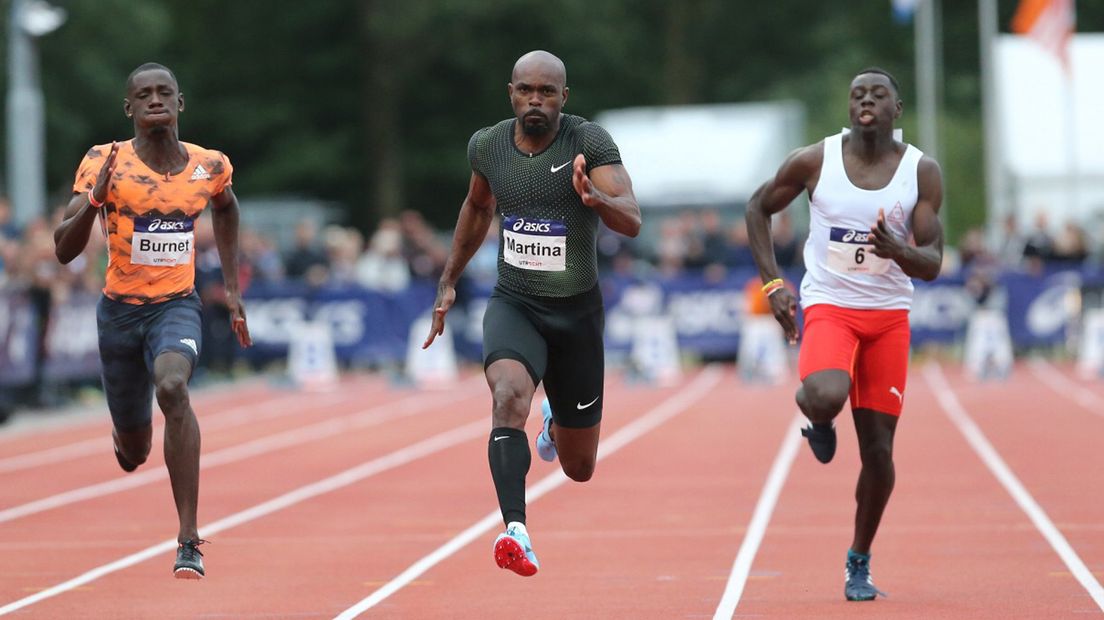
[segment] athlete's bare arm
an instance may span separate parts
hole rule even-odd
[[[878,219],[872,230],[873,252],[878,256],[895,260],[906,275],[929,281],[937,277],[941,268],[943,252],[943,231],[938,215],[941,205],[943,192],[941,170],[937,162],[926,155],[919,163],[917,172],[918,182],[918,198],[912,214],[912,230],[915,246],[908,244],[906,240],[897,238],[886,227],[884,214],[880,209]]]
[[[803,191],[814,192],[823,159],[823,142],[799,148],[790,154],[780,167],[775,176],[757,189],[748,202],[746,220],[750,248],[764,283],[780,278],[780,270],[777,264],[771,231],[771,216],[783,210]],[[786,287],[768,295],[773,314],[783,328],[788,341],[792,344],[797,341],[796,310],[796,298]]]
[[[435,338],[444,331],[444,317],[455,301],[455,285],[464,269],[485,238],[495,212],[496,202],[487,179],[477,172],[473,171],[469,186],[469,191],[462,204],[454,234],[452,245],[439,284],[433,312],[431,330],[423,345],[423,350],[431,345]]]
[[[92,226],[99,212],[98,208],[92,206],[87,193],[77,193],[72,196],[62,222],[55,231],[54,236],[56,257],[63,264],[68,264],[82,252],[88,243]],[[113,142],[109,153],[98,174],[96,183],[92,191],[93,196],[97,202],[102,203],[106,200],[109,181],[115,169],[119,144]]]
[[[245,312],[240,290],[238,261],[239,251],[239,204],[231,187],[226,187],[222,192],[211,198],[213,229],[220,260],[226,295],[226,303],[230,313],[232,329],[241,347],[249,347],[252,343],[247,324]]]
[[[586,173],[586,162],[584,154],[578,154],[574,161],[572,182],[584,205],[595,210],[605,225],[615,232],[631,237],[636,237],[639,233],[642,219],[640,210],[633,192],[631,179],[623,165],[615,164],[599,166]]]

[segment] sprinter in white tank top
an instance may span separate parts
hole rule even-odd
[[[884,70],[873,68],[861,71],[850,83],[850,131],[796,150],[749,200],[746,219],[751,247],[773,312],[791,343],[797,343],[796,301],[790,287],[781,281],[771,238],[770,217],[786,208],[803,190],[811,200],[810,235],[805,248],[806,274],[800,287],[805,326],[799,364],[802,383],[795,400],[811,424],[802,431],[817,459],[827,464],[835,454],[836,438],[833,421],[850,398],[863,463],[856,492],[857,506],[854,535],[846,563],[845,597],[849,600],[872,600],[879,593],[869,576],[870,548],[894,484],[893,439],[903,401],[908,361],[908,309],[912,300],[912,277],[931,280],[938,275],[942,260],[943,234],[938,215],[943,195],[940,166],[917,149],[894,139],[893,126],[903,110],[896,81]]]

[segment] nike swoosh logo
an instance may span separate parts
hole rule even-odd
[[[571,163],[570,161],[558,166],[552,166],[551,169],[551,173],[555,173],[567,166]]]
[[[579,410],[583,410],[590,407],[591,406],[596,403],[600,397],[601,396],[597,397],[589,403],[585,405],[581,404],[582,403],[577,403],[577,409]]]
[[[497,436],[493,438],[493,441],[497,442],[497,441],[508,438],[510,436]]]

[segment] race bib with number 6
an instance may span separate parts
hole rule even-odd
[[[827,267],[833,271],[845,274],[885,274],[889,268],[891,261],[877,256],[872,252],[874,248],[869,231],[832,227],[830,231],[830,237],[827,249]]]
[[[506,263],[522,269],[544,271],[566,271],[566,241],[567,227],[563,221],[555,220],[531,219],[513,216],[503,219],[503,258]]]

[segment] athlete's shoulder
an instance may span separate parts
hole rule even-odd
[[[224,160],[229,160],[228,156],[221,151],[186,142],[182,142],[189,155],[202,159],[211,161]]]
[[[192,175],[198,179],[224,179],[228,183],[233,171],[233,167],[227,155],[219,150],[206,148],[192,143],[182,142],[191,159],[197,163]]]
[[[490,139],[508,133],[512,130],[514,119],[510,118],[498,122],[493,125],[487,126],[479,129],[474,132],[472,138],[473,141]]]
[[[823,162],[825,150],[825,140],[820,141],[797,148],[790,152],[784,161],[783,167],[790,168],[801,171],[815,172],[820,170]]]
[[[591,139],[597,138],[604,139],[609,138],[610,135],[606,129],[596,122],[580,116],[572,115],[564,115],[562,123],[572,131],[577,132],[586,138]]]
[[[107,143],[103,144],[94,145],[88,149],[84,157],[87,160],[101,159],[108,155],[112,147],[112,143]],[[130,142],[130,140],[117,142],[121,146]]]

